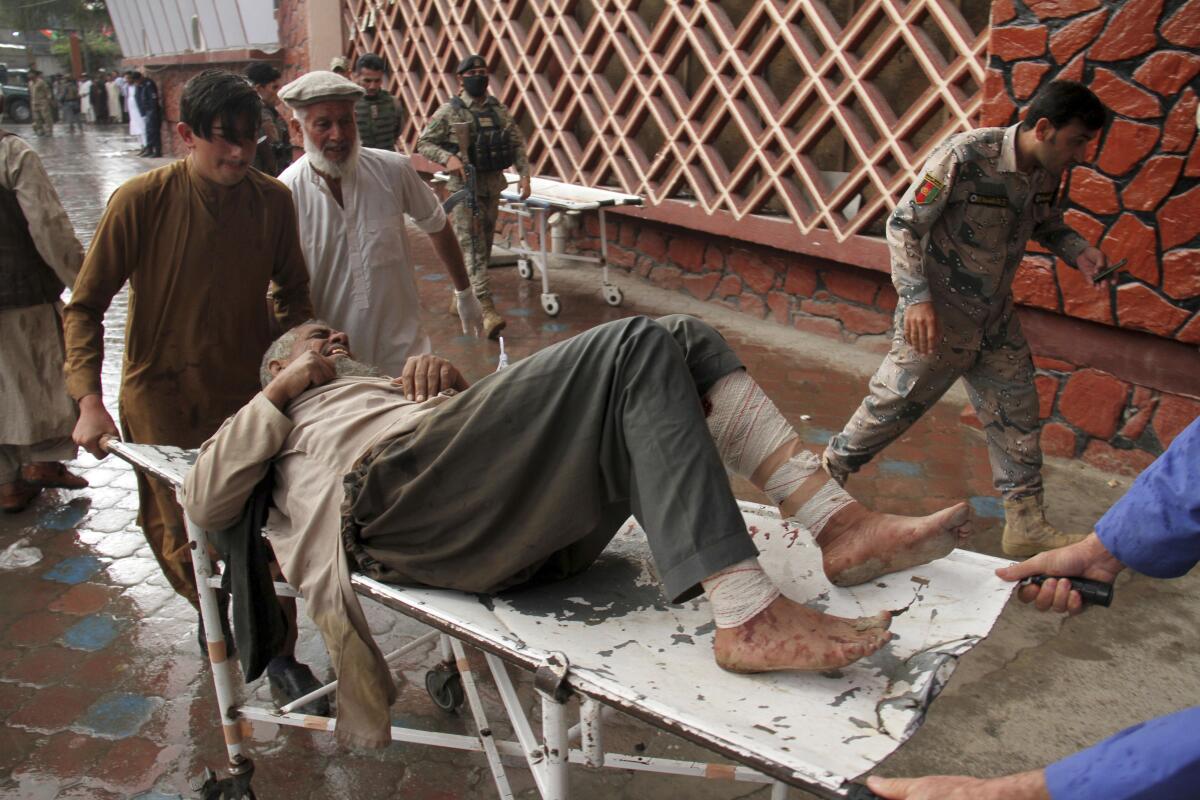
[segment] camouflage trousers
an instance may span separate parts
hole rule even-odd
[[[961,377],[965,382],[970,400],[985,430],[995,488],[1006,498],[1021,498],[1041,491],[1042,454],[1039,439],[1039,405],[1030,350],[1018,327],[1012,326],[1008,338],[998,344],[986,342],[980,351],[950,348],[943,344],[937,353],[924,357],[906,343],[901,328],[893,338],[891,349],[869,383],[869,392],[842,431],[831,439],[824,454],[833,472],[854,473],[907,430]]]
[[[502,173],[482,173],[477,176],[476,187],[476,199],[479,213],[478,227],[472,235],[474,220],[472,212],[466,203],[459,204],[450,214],[450,221],[462,251],[466,268],[476,296],[482,301],[491,297],[488,269],[497,220],[501,193],[506,185]],[[463,185],[457,180],[452,180],[448,188],[451,194]]]
[[[32,120],[34,133],[38,135],[52,135],[54,122],[52,106],[48,104],[36,103],[32,105]]]

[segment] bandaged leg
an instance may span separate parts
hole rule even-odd
[[[756,559],[746,559],[716,573],[701,582],[711,606],[715,624],[719,628],[734,628],[745,624],[768,607],[781,593],[762,570]]]
[[[717,629],[714,639],[714,654],[719,666],[737,672],[757,672],[781,670],[827,670],[847,665],[877,650],[889,640],[890,612],[854,619],[835,617],[798,604],[783,596],[762,570],[756,559],[746,559],[718,572],[701,582],[709,599]]]
[[[970,509],[964,502],[926,517],[915,518],[873,513],[861,505],[820,467],[820,458],[801,447],[798,435],[762,390],[743,369],[719,380],[704,397],[708,409],[707,424],[727,469],[763,490],[786,516],[809,530],[822,550],[826,576],[837,585],[852,585],[947,555],[970,530]]]
[[[796,432],[753,379],[742,369],[726,376],[716,383],[705,398],[713,409],[707,418],[708,427],[726,466],[733,473],[749,480],[761,489],[782,511],[818,537],[833,516],[855,500],[820,469],[820,460],[815,454],[800,447]]]

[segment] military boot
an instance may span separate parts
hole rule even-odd
[[[1061,547],[1081,541],[1088,534],[1062,532],[1047,522],[1044,516],[1043,493],[1016,499],[1003,499],[1006,522],[1002,539],[1002,549],[1005,554],[1012,557],[1029,557],[1044,551]]]
[[[506,321],[496,310],[492,299],[489,297],[481,301],[483,312],[483,327],[486,338],[493,340],[497,339],[500,333],[506,326]]]

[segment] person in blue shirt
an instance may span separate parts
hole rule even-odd
[[[1192,800],[1200,795],[1200,705],[1131,727],[1090,748],[1042,769],[992,779],[940,776],[911,779],[868,778],[868,788],[886,800],[1151,800]],[[1020,564],[997,570],[999,577],[1013,581],[1039,574],[1081,577],[1110,582],[1127,566],[1155,578],[1181,577],[1200,561],[1200,418],[1176,438],[1167,451],[1139,476],[1130,490],[1098,522],[1093,533],[1080,542],[1043,553]],[[1069,582],[1049,579],[1040,586],[1022,586],[1017,595],[1037,608],[1075,615],[1085,610],[1079,593],[1071,589]]]

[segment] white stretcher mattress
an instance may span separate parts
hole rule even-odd
[[[566,683],[573,689],[706,746],[781,780],[838,790],[885,759],[920,726],[928,706],[954,670],[956,660],[989,633],[1014,587],[993,575],[1007,561],[959,549],[937,562],[886,576],[862,586],[842,590],[824,579],[819,552],[807,531],[780,519],[774,509],[742,502],[743,514],[760,550],[763,567],[789,598],[830,613],[850,617],[904,609],[892,622],[893,639],[877,653],[841,670],[822,673],[781,673],[747,676],[723,672],[712,659],[713,624],[703,597],[677,606],[666,602],[653,571],[645,538],[632,517],[588,572],[557,584],[486,597],[451,591],[382,584],[357,574],[351,579],[357,591],[526,668],[535,669],[558,652],[571,664]],[[196,454],[190,450],[111,442],[109,449],[137,466],[178,486]]]
[[[508,659],[529,667],[560,651],[570,663],[569,686],[784,780],[836,789],[877,765],[913,733],[962,654],[987,635],[1011,593],[1012,585],[994,577],[994,569],[1009,562],[959,549],[940,562],[890,575],[862,587],[841,590],[824,579],[819,553],[808,532],[780,520],[773,509],[743,503],[743,511],[762,552],[764,567],[790,598],[839,616],[871,615],[882,609],[907,609],[892,621],[893,641],[872,656],[847,668],[820,674],[735,675],[719,669],[712,658],[713,625],[704,598],[676,606],[667,604],[653,573],[644,537],[632,518],[594,566],[579,577],[553,585],[485,598],[449,591],[387,586],[356,576],[355,585],[373,584],[370,596],[382,591],[411,611],[479,643],[500,646]]]

